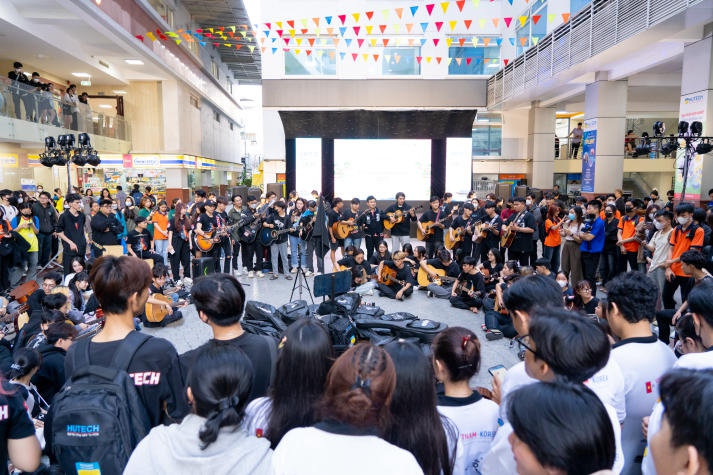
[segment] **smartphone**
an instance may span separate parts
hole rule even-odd
[[[501,383],[504,379],[507,373],[508,369],[502,365],[495,365],[497,366],[490,367],[488,370],[489,374],[495,378],[497,378]]]

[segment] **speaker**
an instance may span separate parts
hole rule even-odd
[[[215,260],[211,257],[201,257],[199,258],[194,258],[192,261],[192,278],[194,279],[211,274],[215,273]]]

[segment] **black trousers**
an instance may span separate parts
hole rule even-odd
[[[373,254],[377,251],[378,243],[383,239],[383,235],[365,235],[364,238],[366,247],[367,257],[367,262]]]
[[[670,328],[672,324],[673,315],[677,312],[673,309],[665,309],[656,313],[656,319],[658,326],[659,333],[658,338],[659,340],[668,345],[670,341]]]
[[[154,264],[161,263],[165,264],[165,262],[162,256],[152,251],[144,251],[137,253],[137,255],[140,259],[152,259]]]
[[[672,281],[666,280],[662,292],[662,301],[664,309],[675,309],[675,304],[674,295],[676,290],[680,287],[681,291],[681,301],[684,302],[687,298],[693,284],[693,279],[690,277],[677,276],[677,274]]]
[[[65,276],[73,272],[72,265],[72,258],[79,256],[84,257],[84,253],[80,253],[72,251],[66,244],[63,248],[62,259],[62,263],[64,270],[64,274]]]
[[[439,242],[434,239],[430,239],[425,241],[424,242],[426,250],[427,258],[430,259],[434,258],[437,251],[440,247],[443,247],[443,243]]]
[[[581,252],[581,257],[583,278],[589,282],[592,291],[591,293],[592,297],[596,295],[596,274],[599,264],[601,253],[597,253]]]
[[[502,314],[493,310],[486,310],[484,316],[484,322],[488,330],[496,329],[501,331],[506,338],[513,338],[517,336],[517,332],[514,328],[511,317],[507,314]]]
[[[478,308],[482,307],[483,303],[482,299],[478,297],[470,297],[467,295],[456,295],[449,298],[451,305],[456,308],[463,309],[467,310],[473,307],[477,307]]]
[[[638,270],[638,265],[637,260],[638,252],[628,252],[624,253],[620,253],[618,259],[618,272],[623,273],[627,272],[627,265],[631,268],[631,272],[632,271]]]
[[[183,266],[184,277],[190,277],[191,273],[191,263],[190,265],[191,256],[189,246],[189,242],[182,239],[181,237],[174,234],[171,244],[174,250],[173,254],[169,255],[170,265],[171,263],[171,269],[174,281],[178,281],[180,278],[180,266]]]
[[[383,295],[383,296],[391,299],[395,299],[396,294],[401,290],[402,286],[398,284],[392,286],[388,286],[382,283],[378,284],[379,290]],[[413,294],[413,286],[411,286],[403,292],[403,297],[407,297]]]
[[[52,243],[53,237],[52,233],[45,233],[41,232],[37,234],[39,250],[38,259],[38,265],[44,267],[49,261],[52,256],[51,252],[52,248]]]
[[[221,249],[225,256],[223,267],[223,273],[230,273],[232,257],[232,245],[229,237],[223,237],[220,242],[216,243],[214,248],[215,268],[216,274],[221,272],[220,263]]]
[[[530,251],[522,251],[514,250],[510,248],[508,251],[508,260],[517,260],[521,266],[528,266],[530,258]]]
[[[242,242],[242,258],[243,266],[246,271],[262,271],[263,257],[264,252],[263,247],[257,239],[251,243]],[[253,259],[256,262],[253,264]]]
[[[232,257],[233,255],[232,266],[233,270],[238,270],[239,267],[238,262],[238,257],[240,252],[241,246],[241,244],[239,240],[235,240],[233,243],[232,250]]]
[[[464,240],[456,244],[453,249],[453,256],[456,261],[461,264],[464,257],[471,255],[473,247],[472,236],[466,234]]]

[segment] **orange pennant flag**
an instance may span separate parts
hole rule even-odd
[[[387,26],[388,25],[383,24],[378,26],[380,27],[379,28],[382,34],[384,33]]]
[[[372,11],[367,11],[369,12],[365,12],[365,14],[369,20],[371,20],[374,14],[374,12]]]
[[[312,45],[313,47],[315,40],[315,38],[309,38],[308,41],[311,47]]]
[[[414,45],[414,41],[415,41],[413,38],[409,38],[408,41],[409,46],[413,46]]]
[[[294,20],[288,20],[287,23],[290,27],[294,29]]]
[[[460,66],[462,61],[462,58],[455,58],[457,64]]]
[[[397,8],[394,10],[396,13],[398,18],[401,19],[402,17],[403,12],[403,8]]]
[[[463,47],[464,44],[466,40],[465,38],[459,38],[458,43],[459,41],[459,46]]]
[[[562,13],[562,16],[563,20],[565,23],[568,22],[568,21],[570,17],[570,13]]]
[[[374,54],[373,57],[375,62],[377,62],[379,58],[380,55],[378,54]]]
[[[390,40],[386,38],[385,37],[382,41],[384,47],[388,46]]]
[[[484,37],[486,38],[483,38],[483,42],[486,48],[487,47],[488,47],[491,40],[492,39],[488,37]]]
[[[492,22],[496,28],[498,27],[499,19],[500,18],[492,18]]]
[[[241,49],[243,45],[241,44],[236,44],[236,50],[240,50]]]
[[[469,30],[472,23],[472,20],[464,20],[464,25],[465,25],[467,30]]]
[[[318,17],[314,17],[316,18],[312,18],[312,19],[315,24],[315,26],[319,26],[320,20],[320,18]]]
[[[333,36],[334,32],[334,28],[327,28],[327,33],[329,36]]]
[[[521,37],[520,40],[521,46],[524,47],[527,41],[527,37]]]
[[[330,49],[328,53],[331,60],[334,60],[336,53],[335,51],[331,50]]]
[[[405,25],[408,33],[410,33],[414,25],[413,23],[408,23]]]
[[[456,3],[457,6],[460,12],[461,10],[461,13],[463,9],[465,4],[465,0],[457,0]]]
[[[438,64],[440,64],[442,60],[442,57],[436,57],[436,60]]]

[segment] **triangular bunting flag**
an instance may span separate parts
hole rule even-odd
[[[373,26],[374,25],[366,25],[365,28],[367,35],[371,35],[372,34]]]
[[[143,42],[144,40],[144,36],[140,35],[135,35],[135,37],[139,40]]]
[[[347,38],[343,40],[345,41],[346,44],[349,48],[353,40],[351,38]]]
[[[505,23],[507,28],[509,28],[512,21],[512,17],[504,17],[503,19]]]
[[[339,27],[339,31],[340,35],[341,36],[343,37],[347,29],[346,27]]]
[[[312,50],[306,50],[305,52],[307,56],[310,56],[312,52]]]
[[[504,59],[503,61],[506,67],[508,65],[509,61],[509,59]]]
[[[556,15],[557,14],[549,14],[547,15],[548,21],[547,19],[548,23],[550,23],[555,19]]]
[[[294,20],[288,20],[287,23],[290,27],[290,28],[294,29]]]
[[[457,24],[457,21],[455,20],[451,20],[453,21],[449,21],[449,25],[451,32],[453,32]]]
[[[176,45],[180,45],[180,44],[182,40],[178,39],[175,39]]]
[[[285,43],[285,45],[289,45],[290,39],[291,38],[283,38],[283,40]]]
[[[281,21],[277,21],[276,24],[278,29],[282,29],[283,28],[282,23]]]
[[[429,16],[431,16],[432,13],[435,6],[435,4],[428,4],[426,5],[426,9],[427,11]]]
[[[295,39],[298,46],[301,46],[302,40],[304,38],[297,38]]]
[[[386,38],[385,37],[382,41],[384,47],[387,47],[389,43],[390,40]]]
[[[539,40],[539,37],[531,37],[531,39],[533,46],[536,46]]]
[[[276,32],[280,38],[281,37],[283,36],[283,30],[276,30]]]
[[[472,20],[464,20],[464,25],[466,26],[466,30],[469,30],[472,23]],[[484,19],[483,22],[484,24]]]
[[[327,29],[327,34],[331,36],[334,34],[334,28],[327,28],[326,31]]]
[[[352,57],[354,62],[356,62],[356,60],[358,56],[358,54],[356,53],[352,53]]]
[[[502,42],[502,38],[497,38],[496,40],[497,46],[501,46]]]
[[[527,42],[527,37],[520,37],[520,42],[522,47],[524,47]]]
[[[379,29],[382,34],[384,33],[386,28],[387,28],[387,25],[383,24],[381,25],[379,25]]]
[[[563,20],[565,23],[568,22],[568,21],[570,17],[570,13],[562,13],[562,16]]]
[[[421,56],[417,56],[416,59],[417,59],[417,63],[420,64],[421,64],[421,62],[423,58]]]
[[[480,0],[472,0],[473,5],[475,9],[479,8]]]
[[[473,58],[469,57],[467,58],[466,59],[466,65],[470,65],[472,61],[472,59]]]
[[[488,47],[490,43],[491,39],[492,38],[486,37],[484,38],[483,39],[483,43],[485,47]]]
[[[444,14],[446,13],[449,5],[449,2],[441,2],[440,5],[442,9]]]
[[[451,48],[449,47],[451,46],[453,39],[450,37],[448,37],[446,40],[447,47]]]
[[[492,18],[492,22],[496,28],[498,27],[499,19],[500,18]]]
[[[328,53],[330,59],[333,60],[334,60],[336,51],[330,50]],[[342,54],[342,60],[343,58],[344,53],[340,53]]]
[[[294,52],[297,55],[299,55],[301,51],[300,49],[295,49]]]
[[[440,64],[442,60],[442,57],[436,57],[437,64]]]
[[[449,67],[452,61],[452,58],[448,58],[447,64]]]
[[[333,40],[332,40],[335,47],[339,45],[340,39],[338,38],[333,38]]]
[[[465,0],[457,0],[456,3],[457,6],[460,12],[461,10],[461,13],[463,9],[465,4]]]
[[[421,46],[424,46],[427,40],[425,38],[421,38],[420,41]]]
[[[271,23],[265,23],[265,25],[268,29],[269,31],[271,28]]]
[[[353,13],[352,16],[354,19],[355,23],[359,23],[360,13]]]
[[[383,9],[381,12],[384,19],[385,20],[387,20],[389,15],[389,9]]]
[[[371,47],[375,47],[376,45],[377,39],[375,38],[370,38],[370,43]]]
[[[290,36],[294,38],[296,31],[294,29],[290,29],[289,32]]]
[[[511,46],[514,46],[515,44],[515,39],[512,37],[509,38],[509,39]]]
[[[304,27],[302,28],[306,28],[307,24],[307,19],[303,18],[304,19],[300,19],[300,24]]]
[[[463,47],[463,46],[465,42],[465,38],[459,38],[458,43],[459,41],[459,46]]]
[[[365,14],[369,20],[371,20],[374,14],[374,12],[372,11],[368,11],[370,12],[365,12]]]
[[[274,48],[271,48],[272,53],[275,54],[277,52],[277,48],[273,47]]]
[[[471,40],[471,42],[475,48],[476,47],[478,46],[479,39],[477,37],[473,37]]]
[[[426,33],[425,32],[428,27],[429,23],[427,22],[422,22],[421,24],[420,22],[421,29],[422,27],[422,32]]]
[[[379,58],[380,55],[378,54],[374,54],[373,57],[375,62],[377,62]]]
[[[346,16],[347,15],[338,15],[338,17],[342,24],[343,25],[345,24]]]
[[[417,5],[415,6],[411,6],[410,9],[412,16],[414,16],[414,18],[419,7]]]
[[[436,28],[439,33],[443,25],[443,22],[435,22]]]
[[[401,19],[402,17],[403,12],[403,8],[397,8],[394,10],[396,13],[398,18]]]
[[[413,46],[415,44],[415,40],[413,38],[409,38],[408,41],[409,46]]]
[[[320,18],[318,17],[314,17],[313,19],[312,17],[313,23],[314,21],[315,26],[319,26],[320,22]]]
[[[415,24],[410,23],[408,23],[405,25],[408,33],[410,33],[414,25]]]
[[[434,44],[434,46],[436,46],[437,47],[440,40],[437,38],[433,38],[432,40]]]
[[[513,0],[508,0],[509,3],[512,7],[513,3]]]
[[[309,38],[308,41],[311,47],[312,45],[313,47],[315,40],[315,38]]]
[[[357,41],[358,47],[361,48],[364,42],[364,39],[362,38],[358,38]]]
[[[344,60],[345,56],[346,56],[346,52],[340,52],[339,55],[340,55],[340,59],[343,60]]]
[[[261,51],[264,55],[266,52],[267,48],[265,47],[261,47]]]
[[[358,36],[361,28],[360,26],[355,26],[354,25],[353,30],[356,36]]]
[[[331,22],[333,17],[331,16],[326,16],[325,19],[328,25],[331,25]]]
[[[307,34],[309,30],[305,28],[301,29],[300,31],[302,35],[306,35]],[[243,37],[244,36],[244,32],[240,32],[243,33]]]
[[[541,15],[533,15],[532,18],[533,24],[536,25],[540,19],[541,17]]]
[[[394,26],[393,24],[393,29],[396,34],[398,34],[400,31],[401,24],[395,24]]]
[[[457,64],[460,66],[462,61],[462,58],[455,58]]]
[[[391,58],[391,55],[384,55],[384,59],[385,59],[387,63],[389,63]]]
[[[367,53],[363,53],[362,56],[363,60],[366,62],[368,61],[369,55]]]
[[[521,26],[521,27],[525,27],[524,26],[526,22],[528,17],[524,15],[520,16],[519,15],[519,19]]]

